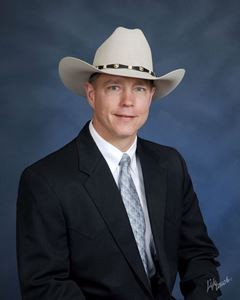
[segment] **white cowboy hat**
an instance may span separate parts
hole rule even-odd
[[[129,29],[122,27],[118,27],[112,34],[96,51],[93,64],[89,64],[82,60],[71,57],[64,57],[59,64],[59,71],[60,77],[65,86],[77,94],[83,96],[85,95],[84,89],[84,85],[93,73],[99,73],[153,80],[156,88],[156,91],[153,98],[162,98],[174,90],[181,81],[185,73],[185,69],[177,69],[158,78],[153,71],[152,56],[150,47],[143,33],[140,29]]]

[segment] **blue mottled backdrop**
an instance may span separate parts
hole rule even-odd
[[[20,299],[19,287],[16,268],[15,233],[15,213],[17,189],[20,173],[28,165],[60,147],[76,136],[83,125],[91,116],[91,112],[85,99],[76,96],[64,88],[59,79],[57,69],[59,60],[64,56],[75,56],[91,62],[96,48],[119,25],[131,28],[139,27],[143,29],[152,47],[156,73],[160,75],[179,67],[184,67],[187,71],[184,81],[170,96],[153,104],[148,123],[140,132],[143,137],[162,143],[176,147],[186,159],[210,234],[220,251],[220,272],[222,281],[227,276],[233,280],[222,288],[223,299],[231,300],[238,299],[239,291],[240,265],[238,259],[240,252],[240,122],[239,80],[240,74],[240,1],[204,0],[200,1],[182,0],[169,1],[145,0],[113,1],[95,0],[47,1],[33,0],[29,1],[9,0],[0,3],[0,74],[1,78],[0,127],[1,158],[0,169],[1,194],[0,211],[0,299]],[[176,284],[175,295],[178,299],[183,299]]]

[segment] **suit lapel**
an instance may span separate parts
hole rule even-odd
[[[163,236],[165,208],[166,203],[167,187],[167,170],[164,166],[164,161],[161,160],[159,155],[154,154],[150,147],[146,147],[144,141],[139,138],[138,141],[137,154],[140,160],[142,169],[146,198],[148,209],[152,232],[157,254],[157,258],[160,266],[161,272],[168,286],[170,284],[168,281],[170,277],[170,272],[165,251],[164,248],[164,236]]]
[[[127,261],[132,270],[144,285],[150,294],[151,292],[149,282],[144,269],[137,247],[128,217],[119,191],[114,179],[108,166],[89,133],[88,123],[77,138],[77,144],[79,156],[79,170],[89,175],[84,183],[85,187],[92,200],[105,221],[106,225],[111,233],[113,238]]]

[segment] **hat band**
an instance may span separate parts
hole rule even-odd
[[[149,70],[148,69],[141,66],[136,66],[120,64],[110,64],[106,65],[100,65],[95,67],[100,70],[109,68],[116,69],[125,69],[134,70],[147,73],[152,75],[156,77],[155,73],[153,71]]]

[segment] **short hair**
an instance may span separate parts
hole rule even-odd
[[[100,73],[94,72],[96,73],[91,74],[88,80],[88,81],[90,84],[94,84],[99,76],[102,74]]]

